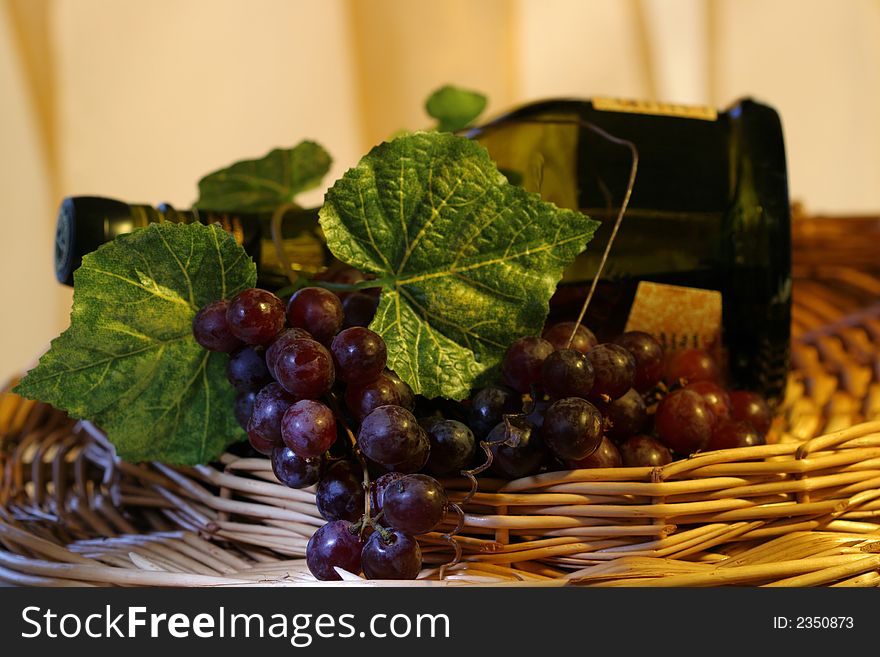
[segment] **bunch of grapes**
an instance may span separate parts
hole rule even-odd
[[[707,350],[692,348],[665,353],[659,342],[647,333],[636,331],[625,332],[609,343],[599,344],[591,331],[584,326],[564,321],[547,328],[541,337],[520,338],[509,347],[502,362],[503,381],[512,389],[506,395],[527,394],[533,409],[525,416],[528,429],[539,437],[532,438],[529,459],[516,458],[514,467],[506,468],[507,457],[493,466],[497,474],[514,477],[531,475],[545,469],[636,466],[659,466],[696,452],[763,444],[771,423],[771,411],[763,398],[750,391],[725,389],[720,369]],[[481,391],[474,399],[473,414],[491,416],[483,400],[487,392]],[[499,424],[488,435],[498,437],[504,432]]]
[[[507,480],[550,470],[598,467],[659,466],[697,451],[761,444],[771,421],[765,401],[752,392],[724,389],[719,368],[706,351],[691,349],[666,354],[657,340],[643,332],[626,332],[610,343],[599,344],[588,327],[568,321],[547,326],[541,336],[519,338],[508,347],[501,364],[500,381],[478,390],[464,402],[422,399],[386,366],[387,348],[381,336],[366,328],[375,312],[377,297],[369,291],[335,293],[317,286],[297,290],[286,303],[269,291],[254,288],[201,308],[193,322],[194,337],[205,349],[229,353],[227,377],[236,390],[235,413],[254,450],[269,457],[277,480],[293,488],[315,486],[317,511],[327,521],[309,540],[306,551],[307,567],[320,580],[339,580],[336,567],[376,579],[413,579],[420,573],[423,559],[417,536],[437,530],[453,508],[438,478],[462,474],[470,478],[484,471]],[[331,282],[350,284],[364,280],[356,270],[342,270]]]
[[[386,367],[387,350],[383,338],[362,325],[369,323],[376,306],[374,296],[361,292],[338,295],[319,287],[305,287],[294,293],[286,303],[271,292],[255,288],[244,290],[230,300],[217,301],[202,308],[193,320],[193,336],[205,349],[229,353],[227,377],[236,390],[235,413],[254,450],[270,458],[275,476],[284,484],[297,489],[316,485],[316,507],[327,523],[316,531],[306,547],[308,569],[320,580],[340,580],[334,567],[380,579],[413,579],[422,568],[421,550],[415,536],[432,531],[443,521],[449,505],[443,485],[420,470],[453,472],[473,455],[475,444],[472,433],[462,424],[440,421],[426,431],[413,414],[415,399],[410,387]]]

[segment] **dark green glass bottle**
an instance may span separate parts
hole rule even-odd
[[[778,401],[784,390],[789,357],[791,287],[790,213],[783,134],[778,112],[754,100],[741,100],[723,112],[702,108],[597,99],[592,101],[554,100],[523,106],[469,133],[482,143],[509,179],[563,207],[578,209],[603,223],[586,251],[568,271],[551,305],[551,319],[576,317],[596,270],[627,187],[631,164],[631,152],[591,128],[596,127],[616,138],[634,143],[640,159],[630,202],[585,321],[604,341],[623,331],[640,280],[722,292],[722,342],[727,355],[729,373],[735,386],[760,391],[772,401]]]

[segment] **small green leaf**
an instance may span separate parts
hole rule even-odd
[[[319,218],[330,249],[338,259],[376,276],[383,290],[371,329],[383,335],[388,348],[389,366],[421,395],[460,399],[467,395],[476,378],[499,362],[507,346],[517,337],[538,334],[548,313],[548,303],[565,266],[583,250],[599,223],[576,211],[562,210],[507,182],[482,146],[470,140],[445,133],[416,133],[376,147],[329,189]]]
[[[291,149],[274,149],[261,159],[241,161],[203,177],[199,182],[199,198],[194,207],[201,209],[228,212],[271,212],[281,205],[292,201],[297,194],[318,186],[330,168],[331,158],[321,146],[311,141],[304,141]]]
[[[191,323],[197,310],[205,304],[234,294],[255,284],[256,267],[233,237],[215,225],[160,223],[121,236],[84,257],[82,265],[74,274],[74,295],[70,326],[15,389],[18,393],[68,411],[73,417],[92,420],[106,432],[121,458],[131,461],[158,460],[173,464],[201,464],[218,456],[228,444],[245,437],[233,414],[235,392],[225,379],[226,354],[207,352],[192,337]]]
[[[438,121],[437,130],[441,131],[452,132],[465,128],[483,112],[486,106],[487,100],[485,96],[477,92],[447,85],[433,92],[427,100],[425,106],[427,113]]]

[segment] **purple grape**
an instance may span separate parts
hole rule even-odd
[[[199,345],[208,350],[218,352],[231,352],[242,346],[242,342],[231,332],[226,317],[226,312],[229,305],[229,300],[221,300],[206,305],[197,312],[192,323],[193,336]]]
[[[396,389],[400,400],[399,405],[411,411],[415,409],[415,396],[410,385],[401,379],[397,374],[390,370],[386,369],[383,374],[394,383]]]
[[[335,381],[335,372],[331,355],[325,347],[315,340],[297,339],[282,347],[274,361],[275,372],[279,384],[290,393],[306,399],[317,399],[329,391]]]
[[[472,431],[464,424],[455,420],[447,419],[442,419],[431,423],[430,427],[426,429],[430,444],[430,454],[426,467],[429,472],[439,476],[444,476],[456,474],[470,465],[474,458],[476,450],[476,442]]]
[[[541,383],[541,369],[545,359],[554,351],[553,347],[548,341],[538,337],[523,337],[513,342],[508,348],[502,360],[501,368],[506,383],[521,393],[528,393],[532,385],[537,385]]]
[[[341,331],[333,340],[330,348],[335,362],[337,378],[348,384],[363,385],[378,378],[384,370],[387,358],[387,347],[381,336],[368,329],[360,327],[353,327]]]
[[[586,327],[579,323],[570,347],[568,345],[568,341],[576,325],[576,322],[560,322],[549,327],[543,332],[541,337],[548,341],[556,351],[569,348],[585,354],[591,350],[598,342],[594,334]]]
[[[478,391],[473,397],[468,415],[468,423],[477,439],[483,439],[498,423],[502,422],[503,415],[522,413],[522,398],[521,394],[506,386],[492,385]]]
[[[731,411],[732,419],[748,421],[762,434],[766,434],[769,430],[772,422],[772,414],[765,400],[758,394],[742,390],[737,390],[730,393]]]
[[[708,352],[702,349],[691,348],[678,351],[667,354],[664,365],[664,378],[667,384],[671,386],[682,382],[686,384],[698,381],[710,381],[718,383],[720,379],[720,371],[714,360]]]
[[[389,405],[401,406],[398,387],[392,379],[384,374],[380,374],[377,378],[363,385],[350,385],[346,387],[345,396],[346,407],[356,419],[360,421],[378,407]]]
[[[709,408],[699,393],[686,389],[680,389],[672,392],[663,399],[658,406],[655,415],[655,429],[664,444],[679,454],[688,455],[704,448],[711,436],[714,418]]]
[[[593,386],[588,398],[592,401],[610,401],[618,398],[627,392],[633,385],[635,370],[635,359],[629,351],[619,345],[607,343],[602,343],[591,349],[587,356],[593,368],[594,376]]]
[[[283,301],[270,292],[256,288],[250,288],[241,292],[232,299],[227,309],[226,317],[230,331],[240,340],[251,345],[268,345],[284,327],[285,316]]]
[[[265,352],[265,361],[268,370],[273,379],[277,379],[274,364],[275,360],[282,349],[296,339],[313,339],[311,335],[303,329],[297,328],[290,328],[281,332],[276,338],[267,348]]]
[[[627,467],[658,467],[672,462],[672,455],[664,444],[652,437],[644,435],[637,435],[629,438],[620,445],[620,451],[623,461],[623,465]]]
[[[390,485],[407,475],[399,472],[386,472],[370,483],[371,515],[373,518],[377,517],[383,510],[384,495]],[[380,523],[387,526],[387,521],[380,517]]]
[[[253,407],[257,392],[250,390],[240,391],[236,394],[234,405],[234,412],[236,419],[241,427],[246,430],[253,410]]]
[[[334,415],[330,408],[320,402],[312,400],[300,400],[289,407],[283,415],[281,425],[281,434],[283,442],[300,457],[304,459],[310,459],[320,456],[327,451],[336,439],[336,423]]]
[[[654,337],[647,333],[639,331],[628,331],[615,339],[614,343],[627,349],[635,359],[635,370],[633,388],[640,392],[646,392],[658,384],[663,375],[664,353],[661,345]]]
[[[227,365],[226,372],[228,381],[239,391],[258,390],[272,382],[272,377],[267,368],[262,351],[250,346],[246,346],[230,355]]]
[[[395,470],[406,473],[417,471],[423,467],[429,456],[430,447],[427,435],[410,411],[398,406],[387,405],[378,407],[365,417],[358,432],[357,445],[368,459],[383,466],[389,470]]]
[[[318,580],[327,581],[338,581],[342,579],[333,568],[338,567],[349,572],[356,574],[361,570],[361,552],[363,548],[363,542],[357,532],[352,531],[352,523],[344,520],[336,520],[327,523],[317,530],[308,541],[306,549],[306,562],[310,571]]]
[[[570,469],[605,468],[613,468],[622,467],[623,461],[621,453],[617,446],[607,437],[604,436],[598,448],[588,456],[581,459],[570,460],[566,460],[565,464]]]
[[[325,345],[341,330],[344,316],[342,304],[338,296],[326,289],[315,287],[306,287],[298,290],[292,295],[288,302],[286,312],[288,324],[292,327],[301,328],[309,332],[315,340]]]
[[[362,550],[361,559],[364,574],[368,579],[379,580],[409,580],[416,579],[421,569],[422,561],[421,551],[417,541],[399,530],[386,531],[387,538],[383,537],[380,532],[374,532],[366,542]]]
[[[349,461],[341,460],[333,463],[324,469],[317,486],[315,501],[318,512],[326,520],[348,520],[354,522],[360,519],[365,510],[364,505],[363,475],[359,468]]]
[[[395,481],[384,490],[383,509],[385,519],[391,527],[412,535],[427,533],[436,528],[443,520],[448,504],[448,499],[444,488],[435,478],[422,474],[410,474]]]
[[[489,434],[485,440],[494,443],[499,443],[490,446],[493,458],[491,469],[495,474],[507,479],[516,479],[537,473],[547,456],[547,451],[544,445],[539,432],[532,424],[525,420],[510,419],[512,430],[509,435],[505,422],[499,423]]]
[[[761,433],[752,425],[748,422],[743,420],[727,420],[716,425],[706,446],[706,451],[745,447],[765,444],[765,440]]]
[[[545,392],[554,398],[575,397],[586,398],[592,389],[594,376],[592,365],[585,354],[573,349],[563,349],[552,352],[545,360],[542,367],[542,380]]]
[[[353,292],[343,299],[342,304],[344,315],[343,327],[367,327],[373,320],[379,301],[379,297],[362,292]]]
[[[697,381],[687,385],[685,389],[691,390],[700,394],[704,401],[708,406],[713,415],[715,426],[729,419],[731,410],[731,402],[730,397],[727,392],[718,384],[711,381]]]
[[[611,402],[598,404],[599,409],[606,419],[605,432],[608,437],[617,441],[621,441],[642,431],[645,425],[647,418],[646,406],[642,397],[635,389],[630,389],[626,394]]]
[[[542,430],[543,439],[549,449],[560,459],[583,459],[597,449],[602,440],[603,420],[601,414],[592,404],[581,398],[569,397],[557,401],[550,405],[545,414]]]
[[[270,455],[272,447],[282,444],[281,427],[282,417],[288,408],[297,401],[297,398],[289,394],[278,383],[270,383],[257,393],[248,425],[248,434],[254,448],[264,454]]]
[[[271,457],[272,469],[277,479],[286,486],[298,489],[310,486],[318,482],[320,476],[322,460],[321,458],[303,459],[286,446],[277,446],[272,450]]]

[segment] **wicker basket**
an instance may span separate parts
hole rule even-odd
[[[455,538],[462,552],[462,562],[447,568],[454,550],[441,531],[420,537],[426,566],[418,580],[408,585],[468,585],[719,586],[723,585],[816,586],[880,586],[880,303],[880,284],[865,235],[880,235],[880,221],[866,219],[847,225],[838,221],[797,219],[795,225],[793,367],[782,412],[773,425],[771,445],[703,453],[659,468],[596,469],[549,473],[510,482],[481,480],[480,491],[465,508],[464,528]],[[51,407],[21,399],[8,390],[0,399],[0,581],[36,586],[123,585],[207,586],[228,585],[316,585],[302,558],[309,535],[322,524],[311,490],[292,490],[276,482],[267,459],[239,458],[227,453],[218,467],[173,468],[157,463],[136,465],[118,461],[104,435],[88,422],[75,422]],[[452,500],[462,500],[468,487],[464,480],[447,480]],[[383,585],[343,572],[344,582],[327,585]],[[834,245],[816,260],[817,245]]]

